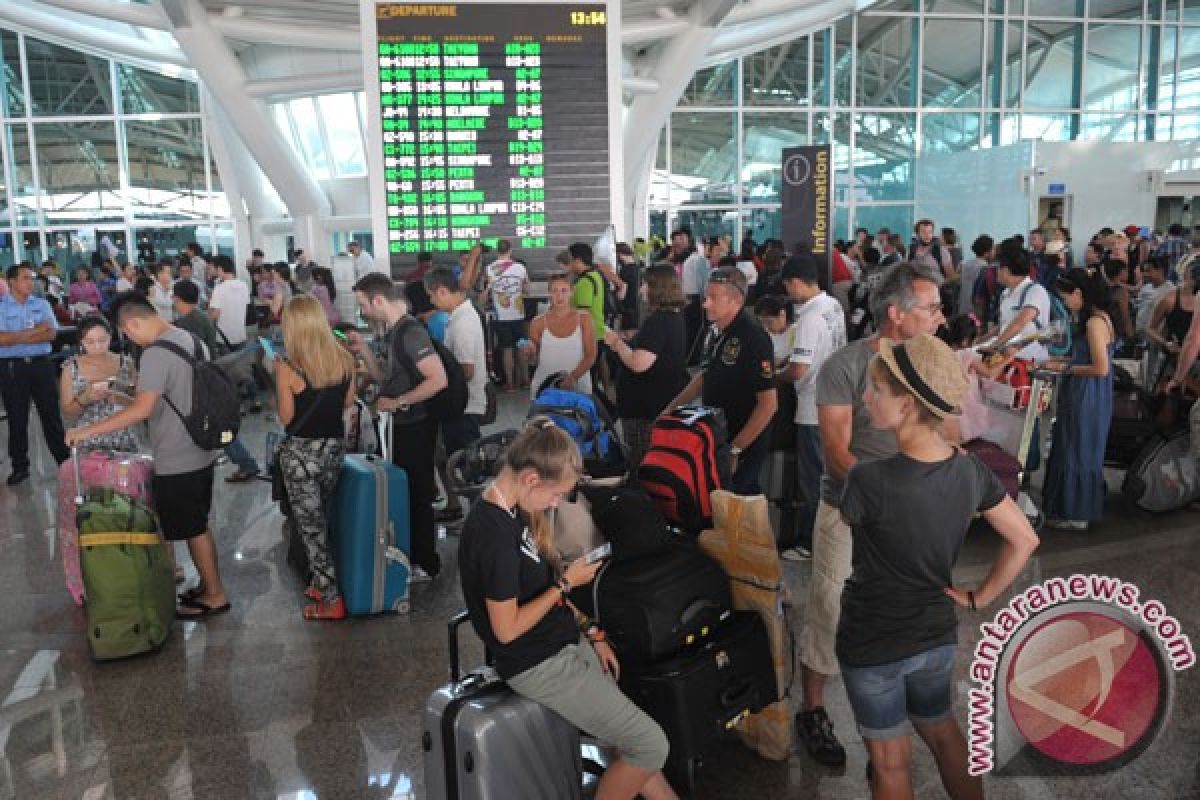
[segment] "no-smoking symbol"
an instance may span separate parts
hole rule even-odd
[[[806,156],[799,154],[793,154],[786,159],[783,166],[783,179],[787,184],[797,186],[804,185],[808,180],[811,174],[811,164]]]

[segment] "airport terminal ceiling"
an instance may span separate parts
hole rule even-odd
[[[1200,4],[1195,0],[918,0],[875,2],[831,0],[802,4],[766,0],[657,3],[631,0],[622,4],[627,192],[650,174],[645,213],[684,219],[692,206],[735,226],[777,215],[778,152],[794,144],[831,142],[841,188],[838,228],[859,220],[907,221],[913,215],[912,163],[920,154],[1005,145],[1027,138],[1132,141],[1194,138],[1200,134]],[[67,225],[79,208],[69,195],[89,193],[95,207],[117,207],[113,220],[152,217],[184,224],[229,212],[219,173],[245,161],[216,164],[212,138],[224,136],[226,150],[239,150],[245,121],[235,115],[218,131],[193,78],[206,72],[175,44],[166,8],[203,8],[245,75],[245,99],[265,104],[272,134],[320,194],[330,179],[361,179],[366,170],[357,1],[264,0],[242,4],[200,0],[124,3],[111,0],[33,0],[0,10],[0,22],[19,16],[4,35],[5,109],[6,127],[6,178],[13,194],[21,194],[22,173],[38,172],[42,218],[16,209],[0,228]],[[250,147],[264,174],[257,202],[246,178],[231,206],[267,219],[296,204],[296,190]],[[364,210],[338,208],[326,197],[306,204],[335,218],[334,228],[370,229]],[[34,23],[55,16],[64,28],[39,39]],[[71,25],[90,16],[101,20],[103,37]],[[25,31],[24,76],[13,30]],[[70,33],[79,33],[80,49],[62,46]]]

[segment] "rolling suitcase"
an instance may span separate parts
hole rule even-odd
[[[1192,453],[1191,438],[1187,429],[1179,429],[1167,435],[1157,434],[1151,437],[1126,473],[1122,485],[1122,492],[1144,510],[1157,513],[1180,509],[1200,499],[1200,462]]]
[[[760,615],[755,611],[736,612],[717,638],[706,643],[702,649],[646,668],[628,667],[623,669],[620,683],[622,691],[662,727],[670,743],[670,752],[665,770],[668,779],[683,793],[693,794],[696,761],[712,748],[726,731],[732,730],[747,715],[758,712],[778,699],[775,670],[767,630]]]
[[[426,705],[421,745],[423,750],[426,797],[430,800],[578,800],[582,794],[582,768],[579,732],[562,717],[538,703],[514,693],[487,668],[460,677],[457,638],[458,628],[469,619],[464,610],[449,621],[450,683],[433,692]]]
[[[407,475],[402,469],[376,456],[348,455],[344,459],[336,490],[329,533],[337,571],[337,578],[349,615],[364,615],[391,611],[404,612],[408,610],[409,561],[411,521]]]
[[[718,563],[693,546],[682,544],[653,556],[632,561],[606,563],[593,581],[591,605],[598,625],[605,630],[624,663],[653,663],[700,646],[716,632],[732,613],[732,599],[727,575]]]

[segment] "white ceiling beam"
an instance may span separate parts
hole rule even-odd
[[[98,26],[95,22],[33,0],[22,2],[0,2],[0,19],[13,27],[69,47],[80,47],[99,52],[111,57],[124,58],[147,64],[166,64],[184,67],[191,66],[180,48],[152,43],[134,36]]]
[[[210,24],[226,37],[254,43],[271,44],[282,46],[357,52],[362,48],[358,27],[334,26],[318,26],[276,21],[243,16],[239,17],[215,13],[210,15]]]
[[[160,6],[153,4],[141,4],[117,2],[113,0],[40,0],[45,4],[66,10],[123,23],[138,27],[166,30],[167,22]]]
[[[244,85],[249,96],[276,101],[282,99],[316,94],[346,91],[360,91],[363,87],[363,73],[360,69],[331,72],[293,75],[285,77],[250,80]]]

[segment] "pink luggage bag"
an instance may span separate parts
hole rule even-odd
[[[110,488],[154,507],[151,491],[151,482],[153,475],[153,459],[148,455],[101,450],[92,450],[78,455],[81,489],[77,488],[73,462],[70,458],[60,466],[58,477],[58,532],[67,587],[77,605],[83,605],[84,591],[79,555],[75,497],[78,493],[97,488]]]

